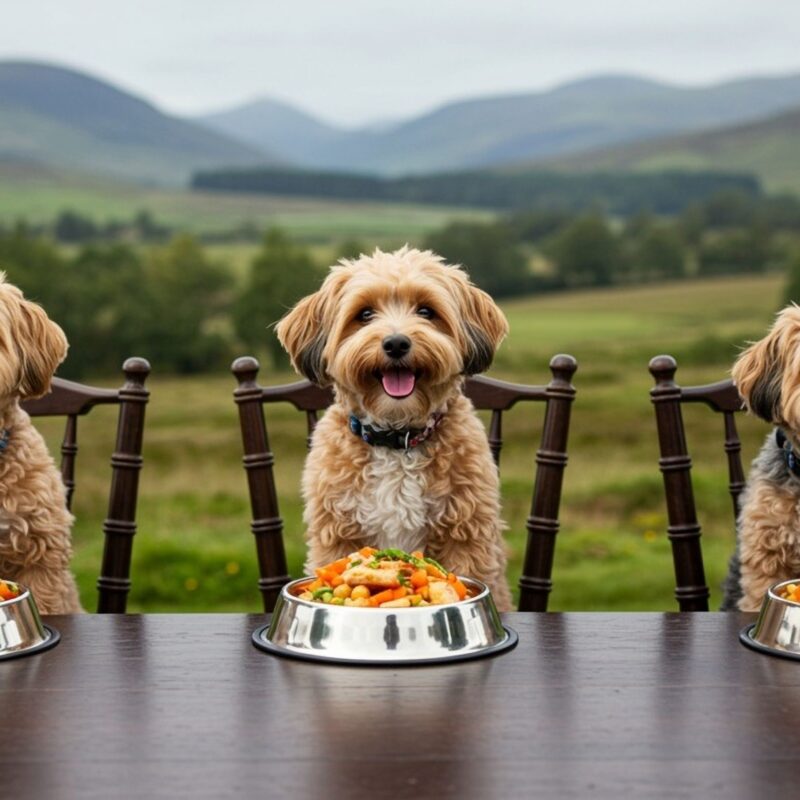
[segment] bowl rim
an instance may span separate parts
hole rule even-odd
[[[800,606],[800,602],[792,600],[788,598],[780,596],[777,592],[781,587],[791,584],[795,584],[800,585],[800,578],[790,578],[773,584],[769,587],[765,596],[765,600],[773,600],[793,605]]]
[[[56,646],[59,642],[61,637],[59,631],[47,625],[43,624],[42,626],[46,634],[46,638],[43,641],[29,647],[6,651],[0,651],[0,661],[13,659],[35,654],[48,650]]]
[[[314,576],[303,576],[303,577],[291,580],[282,587],[281,596],[294,603],[298,603],[309,607],[316,608],[323,606],[327,608],[340,608],[368,610],[372,612],[381,611],[393,613],[398,611],[406,612],[423,610],[433,608],[438,609],[456,607],[471,602],[482,600],[491,594],[488,585],[478,579],[456,576],[466,585],[475,585],[481,590],[476,594],[453,603],[439,604],[429,604],[425,606],[419,606],[406,608],[400,607],[382,609],[378,607],[352,606],[340,606],[336,604],[328,604],[305,600],[296,595],[291,593],[290,589],[300,583],[314,580]]]
[[[0,600],[0,608],[2,608],[19,602],[32,596],[28,587],[18,581],[8,579],[0,578],[3,581],[7,583],[12,583],[17,586],[22,590],[18,596],[7,600]]]

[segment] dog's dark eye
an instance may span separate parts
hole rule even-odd
[[[422,317],[429,320],[435,318],[435,313],[433,309],[427,306],[420,306],[417,310],[417,314]]]
[[[356,319],[361,322],[368,322],[374,317],[375,313],[373,309],[369,308],[364,308],[356,314]]]

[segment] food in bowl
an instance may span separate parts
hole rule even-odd
[[[295,593],[300,599],[326,604],[370,608],[405,608],[456,603],[469,597],[469,590],[459,578],[433,559],[425,557],[421,551],[407,552],[393,548],[379,550],[369,547],[364,547],[350,555],[315,570],[316,578],[298,586]]]
[[[22,594],[22,588],[17,584],[7,580],[0,579],[0,602],[3,602],[16,599],[18,597]]]
[[[786,584],[778,589],[778,595],[783,599],[792,602],[800,604],[800,579],[799,581]]]

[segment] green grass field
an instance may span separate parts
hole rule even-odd
[[[501,349],[492,375],[524,382],[547,382],[549,357],[558,352],[572,353],[580,361],[575,383],[577,390],[554,571],[553,609],[673,609],[672,571],[652,409],[648,396],[651,380],[646,366],[651,356],[668,351],[680,360],[679,381],[689,384],[724,378],[741,344],[763,334],[780,302],[781,279],[768,276],[548,296],[505,304],[512,333]],[[231,375],[178,379],[158,375],[156,366],[148,415],[133,572],[132,610],[163,611],[258,610],[255,553],[249,526],[249,512]],[[686,414],[690,450],[695,460],[695,490],[703,526],[706,567],[714,605],[734,538],[721,437],[721,421],[703,408],[691,407]],[[113,411],[101,408],[82,422],[76,500],[75,564],[85,605],[93,608],[109,474],[108,459],[113,443]],[[506,414],[502,463],[504,514],[509,523],[510,579],[515,586],[519,574],[534,468],[534,449],[540,431],[541,410],[519,407]],[[303,457],[303,421],[296,411],[271,407],[268,414],[292,573],[299,574],[303,553],[299,478]],[[768,428],[755,419],[741,419],[745,459],[749,463]],[[52,420],[42,425],[56,453],[60,432]],[[281,382],[291,377],[262,370],[262,383]]]
[[[454,218],[473,220],[491,219],[492,212],[466,209],[366,202],[350,202],[257,195],[218,193],[149,187],[45,169],[0,163],[0,224],[25,219],[32,223],[48,223],[67,208],[98,221],[131,220],[141,209],[147,209],[159,223],[194,234],[227,231],[249,222],[260,228],[275,226],[283,228],[296,240],[311,244],[330,244],[355,237],[367,244],[400,245],[441,227]]]

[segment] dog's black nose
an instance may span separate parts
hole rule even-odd
[[[384,338],[382,342],[382,346],[385,352],[390,358],[399,359],[407,354],[411,347],[411,340],[406,336],[402,334],[394,334]]]

